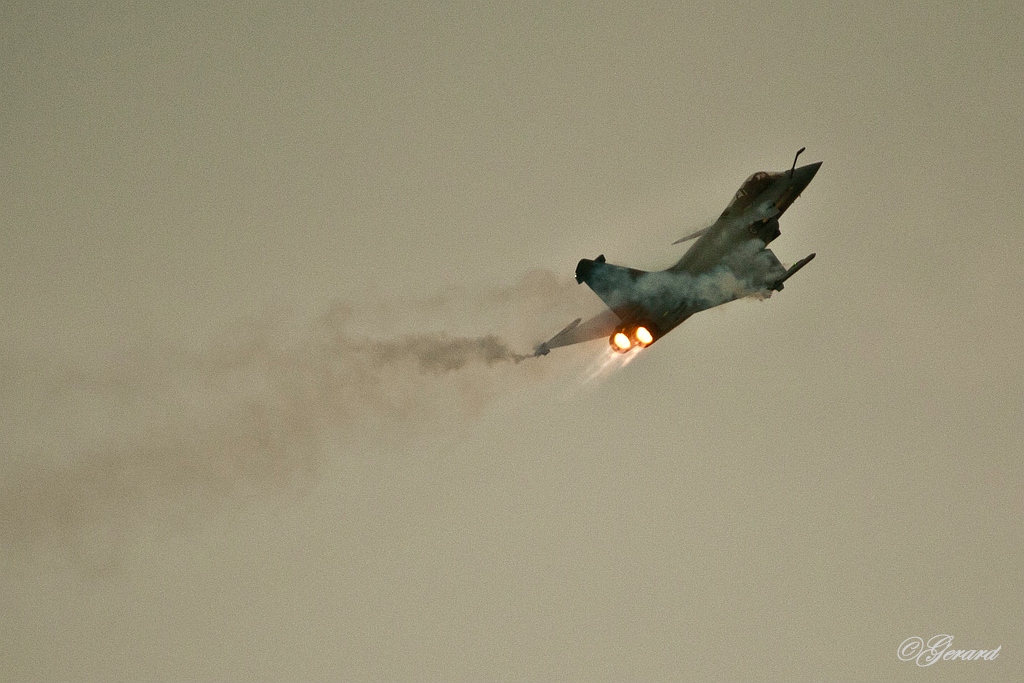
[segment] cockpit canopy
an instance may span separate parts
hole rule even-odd
[[[721,216],[724,217],[741,213],[753,202],[755,198],[767,189],[782,173],[760,171],[753,174],[746,179]]]

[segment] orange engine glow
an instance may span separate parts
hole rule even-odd
[[[646,328],[641,326],[636,329],[635,335],[638,342],[643,346],[647,346],[653,342],[653,335]]]
[[[628,336],[622,332],[618,332],[613,336],[612,341],[615,348],[620,351],[628,351],[632,344]]]

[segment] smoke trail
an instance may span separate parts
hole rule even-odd
[[[270,318],[249,323],[203,351],[156,344],[122,355],[116,362],[48,372],[44,363],[32,368],[6,360],[2,367],[4,403],[11,403],[30,386],[46,397],[47,421],[58,434],[54,443],[42,446],[26,441],[5,444],[4,482],[0,487],[0,551],[55,543],[74,553],[96,535],[117,539],[139,522],[178,519],[190,523],[240,495],[297,489],[313,480],[323,466],[325,439],[414,435],[434,418],[456,419],[479,409],[479,391],[472,379],[498,387],[497,365],[511,366],[525,359],[498,336],[455,336],[439,333],[413,334],[378,339],[370,332],[357,332],[352,307],[336,302],[322,316],[303,327]],[[551,292],[516,286],[500,296],[520,307],[549,308]]]

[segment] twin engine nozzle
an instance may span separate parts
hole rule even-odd
[[[612,349],[620,353],[624,353],[635,347],[643,348],[654,342],[654,336],[648,328],[643,326],[638,326],[634,328],[625,328],[613,334],[609,339]]]

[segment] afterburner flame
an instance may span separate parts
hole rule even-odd
[[[613,336],[612,343],[619,351],[626,351],[632,346],[631,342],[628,336],[622,332],[618,332]]]
[[[646,346],[653,342],[653,335],[646,328],[641,326],[636,329],[635,335],[637,340],[641,345]]]

